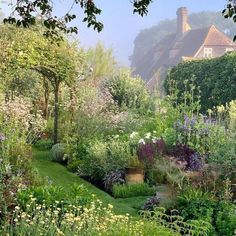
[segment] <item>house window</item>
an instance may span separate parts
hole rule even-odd
[[[225,50],[226,54],[227,52],[231,52],[234,51],[234,48],[226,48]]]
[[[211,48],[204,48],[204,57],[208,58],[212,58],[213,54],[213,49]]]

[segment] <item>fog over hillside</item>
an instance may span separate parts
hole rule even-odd
[[[168,19],[161,21],[156,25],[145,29],[140,32],[135,39],[134,44],[134,48],[132,56],[130,58],[132,68],[135,68],[139,59],[143,57],[153,46],[157,45],[159,41],[168,35],[176,32],[176,19]],[[203,11],[205,12],[194,13],[190,14],[188,20],[189,24],[192,29],[207,27],[207,26],[214,25],[221,31],[227,34],[232,39],[236,31],[236,24],[232,21],[227,20],[223,18],[221,12],[209,12]]]

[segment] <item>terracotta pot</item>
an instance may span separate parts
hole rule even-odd
[[[139,183],[143,183],[144,181],[144,170],[142,168],[132,167],[128,168],[126,168],[125,173],[125,177],[126,183],[131,184]]]

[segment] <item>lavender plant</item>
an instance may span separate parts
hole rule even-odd
[[[204,119],[204,117],[200,117],[198,118],[195,116],[190,117],[186,115],[184,115],[183,121],[178,120],[174,125],[174,128],[176,132],[176,136],[177,142],[181,144],[185,144],[198,151],[202,153],[203,154],[207,154],[209,151],[209,136],[211,135],[211,131],[212,125],[209,121],[208,119]]]

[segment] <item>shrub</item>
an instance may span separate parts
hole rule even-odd
[[[188,188],[188,189],[184,191],[178,196],[177,203],[180,214],[184,219],[185,220],[204,220],[205,222],[209,222],[210,225],[211,223],[211,230],[212,234],[215,231],[213,225],[214,210],[217,202],[211,195],[198,189]]]
[[[184,191],[178,196],[177,203],[181,212],[181,214],[186,220],[191,219],[204,219],[211,222],[213,214],[213,210],[217,201],[209,194],[198,189],[188,188],[188,189]]]
[[[234,204],[226,202],[222,202],[218,205],[215,219],[216,217],[215,224],[216,230],[219,236],[220,235],[234,235],[236,228],[236,207]]]
[[[89,176],[94,179],[99,180],[103,180],[105,176],[111,172],[116,170],[123,169],[127,164],[127,160],[130,154],[130,149],[127,141],[121,141],[114,137],[107,140],[102,139],[100,140],[92,140],[87,147],[87,155],[83,158],[79,167],[79,174]]]
[[[236,205],[227,201],[215,199],[213,196],[206,192],[204,192],[198,189],[191,189],[191,188],[181,193],[177,200],[178,208],[180,211],[180,215],[186,220],[203,220],[211,224],[211,235],[234,235],[236,228]]]
[[[152,102],[151,98],[143,81],[139,78],[132,78],[130,72],[128,71],[120,71],[120,72],[114,75],[113,77],[106,81],[105,85],[108,89],[112,96],[115,102],[121,107],[125,107],[127,108],[136,110],[142,113],[146,113],[153,108],[152,106]]]
[[[172,155],[178,159],[178,162],[182,162],[182,166],[186,169],[185,170],[193,171],[197,171],[202,169],[203,167],[203,159],[198,152],[194,151],[193,149],[186,145],[179,144],[175,146],[174,147],[172,151]]]
[[[141,184],[125,184],[121,185],[117,184],[113,186],[113,191],[112,191],[115,198],[126,198],[138,196],[150,196],[154,194],[156,190],[154,187],[150,187],[148,184],[144,183],[139,183]]]
[[[169,76],[171,80],[177,82],[178,95],[178,99],[183,102],[183,94],[185,91],[185,82],[190,80],[189,75],[191,74],[196,77],[195,83],[195,87],[200,87],[201,93],[201,102],[202,110],[205,111],[208,109],[218,105],[225,104],[230,101],[236,99],[236,94],[232,85],[235,84],[235,75],[232,71],[232,68],[234,68],[236,57],[236,53],[230,53],[218,58],[216,58],[209,60],[201,60],[182,63],[175,67],[171,69]],[[167,79],[165,86],[168,93],[170,88]]]
[[[117,171],[113,171],[109,173],[109,174],[105,176],[104,180],[104,184],[106,191],[111,192],[112,192],[112,189],[115,184],[124,184],[125,182],[125,175],[124,171],[120,170],[115,170]]]
[[[51,150],[51,160],[54,161],[61,163],[64,163],[66,161],[64,157],[65,153],[65,148],[64,144],[60,143],[53,145],[52,149]]]
[[[181,235],[203,236],[207,236],[212,234],[209,234],[211,230],[211,224],[200,219],[201,220],[191,220],[187,221],[177,213],[179,212],[175,210],[173,210],[168,213],[165,209],[166,208],[157,207],[152,211],[140,211],[141,215],[145,218],[147,218],[150,220],[154,220],[157,222],[159,222],[166,227],[174,231],[172,232],[178,233]]]
[[[160,203],[160,198],[156,196],[152,196],[154,197],[151,197],[148,199],[147,200],[143,206],[142,209],[143,210],[153,211]]]
[[[14,214],[10,218],[3,222],[0,231],[0,235],[78,235],[82,236],[93,235],[109,236],[107,235],[124,236],[137,235],[148,236],[152,235],[173,236],[178,236],[182,235],[176,230],[172,230],[173,227],[171,223],[167,223],[163,226],[161,219],[156,218],[150,219],[147,215],[139,219],[134,219],[127,215],[115,215],[112,210],[113,206],[109,204],[106,208],[99,200],[92,202],[86,209],[82,210],[80,205],[70,205],[66,208],[60,207],[55,203],[48,209],[42,204],[36,205],[34,200],[32,198],[29,207],[25,210],[16,205]],[[199,223],[199,230],[203,230],[203,229]],[[184,227],[191,227],[186,223]]]
[[[28,189],[20,191],[17,196],[17,201],[20,207],[26,210],[27,206],[33,198],[35,199],[35,203],[39,204],[43,204],[47,207],[49,207],[56,202],[60,205],[65,207],[66,206],[72,204],[81,204],[79,205],[83,206],[87,205],[91,200],[91,197],[86,188],[82,185],[77,185],[75,184],[70,187],[66,189],[62,187],[54,186],[49,186],[31,187]]]
[[[225,134],[219,135],[216,134],[216,139],[219,138],[216,141],[216,144],[213,152],[209,155],[207,159],[208,163],[212,164],[216,164],[220,166],[221,167],[222,177],[224,179],[228,178],[232,180],[235,180],[236,176],[236,170],[235,172],[236,162],[236,133],[231,132],[228,131],[223,133]]]
[[[37,141],[34,145],[37,149],[42,150],[49,150],[51,149],[53,145],[53,141],[50,139],[41,139]]]
[[[72,172],[75,173],[78,171],[78,168],[81,162],[81,160],[75,158],[74,160],[70,160],[67,164],[67,169]]]

